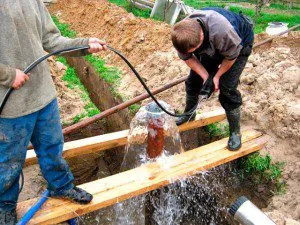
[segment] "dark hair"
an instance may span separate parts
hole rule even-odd
[[[182,53],[187,53],[189,50],[198,46],[200,42],[200,33],[202,29],[201,28],[198,21],[195,19],[187,18],[175,24],[172,29],[171,34],[172,41],[173,45],[177,50],[178,51]]]

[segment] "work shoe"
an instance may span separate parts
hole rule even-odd
[[[241,141],[240,122],[240,108],[239,108],[234,109],[234,110],[226,112],[227,119],[229,124],[230,136],[228,142],[227,148],[232,151],[236,151],[236,150],[240,149],[241,145],[242,145]]]
[[[73,187],[72,189],[61,191],[57,193],[58,192],[54,192],[50,191],[50,196],[53,197],[57,197],[71,200],[77,203],[84,204],[88,204],[93,198],[93,196],[84,190],[80,188],[76,187]]]
[[[198,102],[199,97],[198,95],[192,96],[194,95],[188,95],[187,93],[186,98],[186,106],[184,112],[184,113],[188,112],[196,106]],[[185,116],[179,117],[176,120],[176,125],[180,125],[191,120],[194,120],[196,116],[196,112],[194,110],[194,112],[190,114]]]
[[[5,212],[6,211],[0,211],[0,225],[15,225],[17,222],[17,218],[16,209],[13,209],[13,210]]]

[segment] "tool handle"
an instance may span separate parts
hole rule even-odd
[[[214,87],[213,78],[215,76],[210,75],[206,81],[204,83],[200,91],[199,95],[203,96],[207,99],[209,98],[214,91]]]

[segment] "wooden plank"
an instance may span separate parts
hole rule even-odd
[[[105,150],[126,145],[127,143],[128,130],[121,131],[102,135],[69,142],[64,143],[63,158],[70,158],[85,154],[94,153]],[[179,128],[180,132],[193,129],[200,127],[205,126],[209,124],[221,121],[226,118],[225,113],[223,109],[219,109],[214,111],[203,113],[196,116],[196,120],[183,124]],[[34,150],[28,150],[25,163],[25,166],[36,164],[38,162]]]
[[[42,208],[34,217],[29,224],[55,224],[105,207],[164,186],[169,184],[173,181],[187,177],[228,162],[250,153],[261,149],[264,145],[266,141],[265,137],[260,137],[261,133],[254,131],[247,131],[242,134],[243,140],[243,147],[238,151],[233,152],[226,150],[227,138],[209,144],[184,153],[168,157],[162,162],[153,162],[131,170],[102,179],[79,186],[93,194],[94,198],[90,204],[86,205],[79,205],[66,200],[56,199],[49,199]],[[19,203],[17,209],[19,216],[23,215],[36,200],[35,199]]]

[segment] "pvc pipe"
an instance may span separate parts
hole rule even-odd
[[[229,210],[229,212],[233,218],[237,221],[242,225],[276,225],[271,219],[258,208],[249,200],[244,196],[238,198],[234,204],[233,204]]]
[[[76,225],[76,219],[74,218],[72,219],[71,219],[68,221],[69,225]]]
[[[42,195],[42,196],[28,211],[19,221],[17,224],[18,225],[26,225],[34,215],[41,207],[46,201],[50,195],[50,193],[47,189]]]

